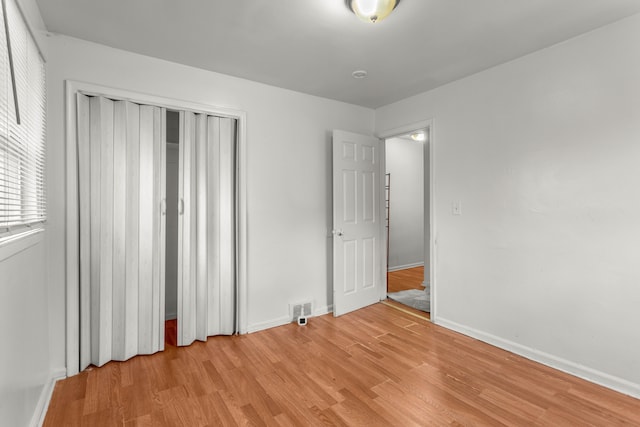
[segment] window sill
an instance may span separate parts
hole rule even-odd
[[[23,232],[12,236],[8,236],[4,238],[0,238],[0,262],[5,260],[43,241],[43,236],[44,228],[40,226],[39,228]]]

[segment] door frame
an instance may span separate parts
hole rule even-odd
[[[247,283],[247,151],[246,138],[246,112],[238,109],[215,106],[145,94],[132,91],[65,79],[65,131],[66,153],[66,220],[66,263],[65,267],[66,287],[66,375],[71,376],[79,373],[80,339],[79,270],[79,226],[77,136],[76,93],[94,96],[100,95],[113,99],[123,100],[175,110],[183,110],[238,119],[238,152],[237,165],[238,169],[237,210],[237,222],[238,286],[237,303],[239,330],[241,334],[247,333],[248,306]]]
[[[376,136],[386,142],[387,139],[407,134],[419,130],[427,130],[427,142],[424,146],[423,151],[425,158],[428,154],[428,174],[424,173],[424,177],[429,179],[429,185],[425,185],[424,210],[425,214],[424,223],[424,230],[429,232],[424,235],[424,247],[429,250],[425,257],[424,263],[429,266],[430,299],[431,303],[430,321],[436,324],[437,314],[436,257],[437,241],[437,233],[435,211],[435,155],[434,119],[429,119],[421,121],[410,123],[397,127],[379,131]],[[386,266],[387,236],[384,232],[382,249],[385,253],[383,261]],[[381,164],[382,171],[386,171],[386,150],[383,149]],[[386,299],[387,288],[386,277],[385,275],[383,292],[380,296],[381,300]],[[383,198],[379,203],[380,215],[385,216]],[[383,180],[385,174],[381,174]]]

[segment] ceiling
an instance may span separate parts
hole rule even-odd
[[[37,0],[48,31],[67,35],[138,53],[310,94],[373,108],[388,104],[530,53],[639,12],[640,0],[404,0],[385,21],[374,24],[364,23],[350,13],[342,0]],[[356,80],[351,75],[354,70],[367,70],[367,79]]]

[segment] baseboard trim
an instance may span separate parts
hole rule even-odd
[[[333,304],[317,308],[314,312],[314,316],[318,316],[325,315],[331,313],[333,313]]]
[[[282,326],[292,322],[288,315],[282,317],[263,322],[258,323],[249,325],[247,329],[247,333],[252,333],[257,332],[275,327]]]
[[[633,383],[629,381],[579,364],[514,342],[443,318],[439,316],[434,322],[438,325],[503,349],[550,367],[602,386],[636,398],[640,398],[640,384]]]
[[[247,333],[252,333],[257,332],[275,327],[282,326],[293,322],[288,316],[281,317],[264,322],[257,323],[252,325],[249,325],[247,329]],[[324,315],[333,312],[333,305],[329,305],[321,307],[315,309],[312,317]]]
[[[55,385],[57,381],[66,377],[66,370],[65,368],[54,371],[41,390],[40,396],[29,425],[34,427],[43,425],[50,402]]]
[[[390,272],[398,271],[412,268],[424,266],[424,262],[418,262],[420,263],[409,264],[391,267],[388,267],[387,271]]]

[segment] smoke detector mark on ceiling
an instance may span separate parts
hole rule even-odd
[[[367,72],[366,70],[357,70],[352,73],[353,78],[358,79],[362,79],[366,78],[368,73]]]

